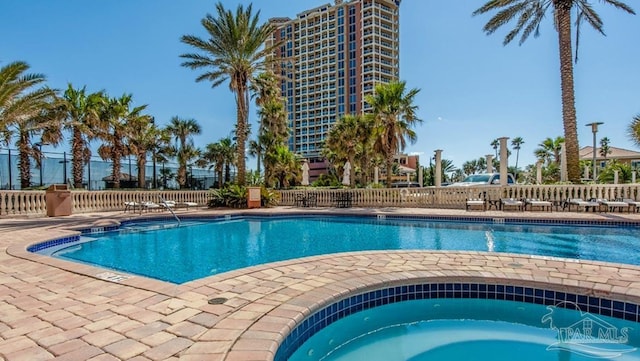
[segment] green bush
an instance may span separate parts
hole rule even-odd
[[[243,187],[233,184],[221,189],[214,189],[210,190],[210,199],[207,204],[209,208],[222,207],[238,208],[242,209],[247,208],[248,191],[246,187]],[[279,201],[279,193],[275,192],[264,187],[261,187],[261,206],[268,207],[277,205]]]

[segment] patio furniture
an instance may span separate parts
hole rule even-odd
[[[640,209],[640,202],[630,198],[622,198],[621,201],[627,203],[629,206],[629,212],[638,212]]]
[[[519,200],[512,198],[501,198],[500,202],[501,204],[500,209],[505,211],[507,207],[514,208],[517,210],[521,211],[525,208],[523,208],[524,203],[520,200]]]
[[[537,207],[544,211],[545,210],[547,210],[551,212],[552,210],[553,203],[551,201],[547,201],[533,198],[531,199],[525,199],[525,203],[524,205],[525,211],[528,207],[530,211],[535,207]]]
[[[590,207],[594,212],[598,209],[600,208],[600,203],[596,201],[594,200],[596,199],[591,199],[587,201],[583,199],[579,198],[569,198],[566,203],[569,210],[571,211],[571,207],[575,205],[577,212],[578,210],[579,212],[581,207],[584,211],[588,211]]]
[[[135,212],[137,210],[135,209],[139,209],[143,206],[140,203],[131,201],[132,202],[124,202],[125,207],[124,212],[131,211]]]
[[[629,204],[620,200],[615,200],[613,201],[605,199],[597,199],[596,201],[601,205],[600,210],[611,211],[617,209],[621,212],[622,212],[625,207],[628,212],[630,207]]]
[[[468,211],[474,207],[481,207],[484,212],[486,209],[486,205],[487,205],[485,200],[480,198],[471,198],[466,200],[466,211]]]
[[[334,203],[337,208],[350,208],[352,205],[352,194],[349,192],[339,192],[334,194],[333,193],[332,199]]]
[[[307,201],[307,197],[302,193],[299,193],[295,194],[295,206],[298,207],[306,207]]]

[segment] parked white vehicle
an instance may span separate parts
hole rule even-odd
[[[500,185],[500,173],[488,173],[486,174],[475,174],[467,176],[463,181],[450,184],[449,186],[472,186],[495,185]],[[515,184],[514,176],[508,173],[507,184],[510,185]]]

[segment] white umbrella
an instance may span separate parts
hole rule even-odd
[[[301,184],[304,186],[308,186],[309,184],[309,166],[307,162],[305,160],[302,165],[302,179]]]
[[[350,184],[350,176],[351,166],[349,161],[347,161],[343,167],[343,175],[342,184],[345,185],[349,186]]]

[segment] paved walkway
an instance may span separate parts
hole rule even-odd
[[[565,261],[557,259],[476,252],[395,251],[351,253],[287,261],[239,270],[180,285],[175,285],[138,276],[128,278],[100,268],[81,265],[26,252],[26,245],[71,234],[73,229],[102,226],[124,219],[142,217],[119,212],[81,215],[57,218],[3,218],[0,222],[0,358],[7,360],[243,360],[271,360],[280,342],[294,325],[315,310],[352,292],[418,282],[496,282],[600,296],[640,304],[640,267],[584,261]],[[419,214],[461,216],[563,218],[640,221],[640,214],[613,213],[537,212],[468,212],[456,210],[410,209],[349,209],[340,213]],[[254,210],[250,212],[319,212],[336,213],[335,209],[296,209],[284,207],[267,210]],[[229,210],[190,210],[188,214],[231,214]],[[209,304],[212,298],[224,299],[222,304]]]

